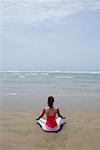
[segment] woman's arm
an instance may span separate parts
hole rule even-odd
[[[63,119],[65,119],[65,117],[60,114],[59,108],[57,108],[57,112],[58,116],[62,118]]]
[[[40,116],[35,119],[38,120],[43,117],[44,113],[45,113],[45,109],[44,108]]]

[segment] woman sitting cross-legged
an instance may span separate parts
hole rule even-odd
[[[63,117],[60,113],[59,108],[53,106],[54,100],[55,99],[51,96],[49,97],[48,98],[48,106],[46,106],[43,110],[42,114],[37,118],[36,117],[37,122],[42,128],[44,131],[59,131],[61,129],[62,125],[62,119],[65,119],[65,117]],[[41,117],[45,116],[43,115],[46,114],[46,120]],[[56,114],[58,114],[58,118],[56,120]]]

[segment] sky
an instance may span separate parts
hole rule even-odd
[[[56,70],[77,71],[100,71],[100,0],[1,0],[0,3],[0,70]]]

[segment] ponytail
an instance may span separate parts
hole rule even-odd
[[[52,108],[54,101],[54,97],[50,96],[48,98],[48,105],[51,109]]]

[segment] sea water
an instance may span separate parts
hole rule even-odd
[[[20,105],[21,109],[26,106],[27,108],[29,104],[31,108],[35,106],[38,107],[42,105],[43,106],[47,101],[48,96],[52,95],[56,99],[56,103],[63,107],[62,108],[70,106],[87,106],[92,107],[96,106],[96,107],[100,108],[100,72],[83,72],[53,71],[0,71],[0,104],[3,110],[6,106],[15,107],[19,108]]]
[[[45,95],[45,91],[48,89],[51,90],[49,89],[58,90],[56,89],[63,90],[76,90],[92,90],[96,91],[100,90],[100,72],[83,72],[59,71],[0,71],[0,86],[2,93],[0,94],[10,94],[15,95],[17,94],[16,91],[23,94],[24,93],[31,93],[32,91],[39,90],[43,90]]]

